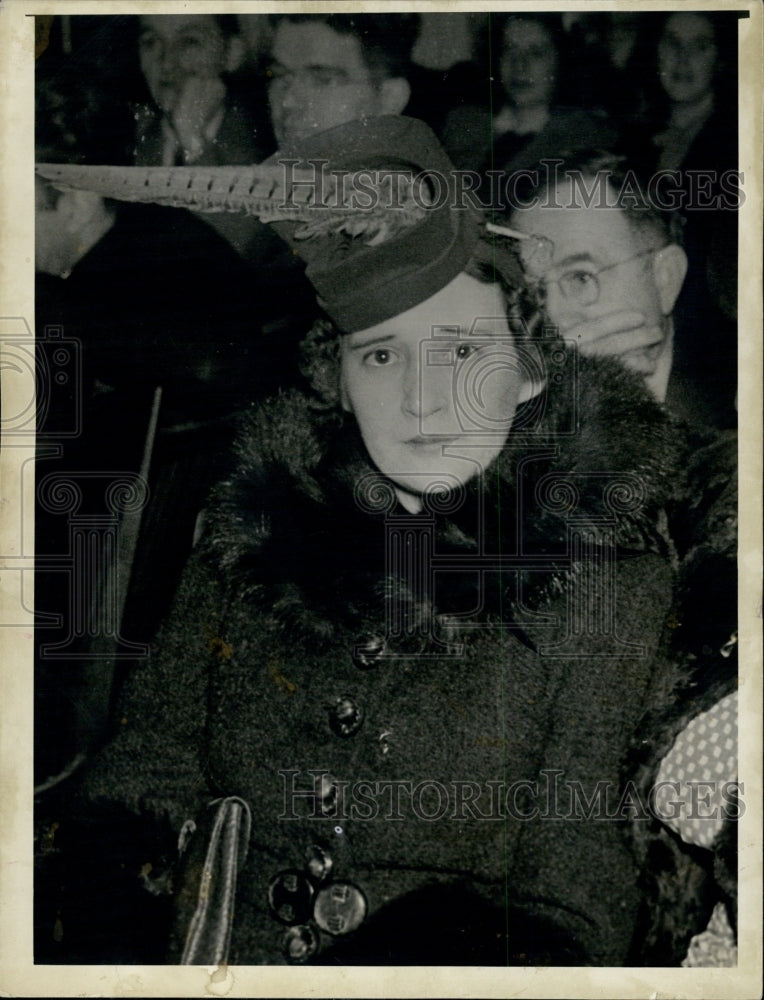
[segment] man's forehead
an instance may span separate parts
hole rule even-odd
[[[54,190],[50,182],[35,174],[35,197],[38,209],[45,206],[50,193]]]
[[[360,40],[355,35],[338,32],[325,23],[318,21],[302,21],[294,22],[283,20],[276,25],[271,51],[272,57],[289,68],[313,66],[332,67],[351,70],[366,69],[363,57]]]
[[[512,217],[513,226],[526,233],[546,237],[554,244],[553,262],[557,262],[570,256],[588,254],[594,258],[607,257],[632,248],[634,237],[630,223],[625,213],[609,199],[603,205],[596,197],[592,199],[582,194],[582,190],[573,183],[565,181],[538,197],[532,207],[515,210]]]
[[[189,30],[200,30],[206,32],[214,32],[218,30],[213,15],[140,15],[140,26],[143,31],[151,31],[168,38]]]
[[[539,43],[547,44],[550,40],[550,34],[539,22],[518,17],[511,20],[507,23],[505,30],[505,38],[508,43],[514,45],[535,45]]]
[[[664,30],[664,35],[683,41],[714,40],[714,31],[712,25],[701,13],[691,12],[679,12],[669,19]]]

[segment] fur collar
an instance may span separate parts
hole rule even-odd
[[[325,407],[309,394],[291,390],[248,412],[237,445],[238,471],[216,489],[209,513],[205,550],[238,598],[256,602],[286,625],[329,636],[342,621],[377,610],[385,589],[383,513],[361,512],[354,491],[361,478],[374,473],[352,417]],[[525,552],[553,556],[566,550],[567,525],[559,504],[576,494],[578,523],[592,524],[611,514],[612,505],[622,510],[614,524],[620,552],[668,552],[662,512],[676,488],[681,446],[676,427],[645,390],[640,380],[611,360],[589,360],[571,352],[564,363],[567,376],[536,399],[534,412],[518,411],[515,430],[485,478],[469,484],[462,508],[435,518],[435,543],[438,551],[476,551],[478,522],[496,551],[507,551],[507,528],[517,528]],[[543,585],[560,589],[572,569],[561,557],[559,569]],[[551,491],[549,476],[567,485]],[[630,490],[641,495],[637,504],[627,502]],[[546,503],[539,503],[539,492],[547,491]]]

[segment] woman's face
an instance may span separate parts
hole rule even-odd
[[[505,29],[500,69],[501,81],[507,96],[513,104],[520,107],[547,106],[551,103],[556,83],[557,63],[557,53],[552,36],[541,23],[533,20],[518,18],[510,20]]]
[[[714,73],[716,67],[717,51],[712,22],[701,13],[678,12],[668,18],[658,45],[658,67],[660,79],[669,98],[676,103],[692,103],[701,99],[712,90]]]
[[[356,418],[367,450],[376,468],[406,492],[415,494],[457,488],[481,472],[498,454],[506,440],[520,396],[523,381],[516,349],[507,322],[503,297],[497,285],[485,284],[463,272],[434,296],[394,318],[342,338],[342,403]]]

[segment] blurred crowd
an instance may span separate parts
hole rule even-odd
[[[516,174],[584,147],[614,154],[645,188],[658,171],[672,171],[670,189],[690,268],[674,311],[674,404],[682,416],[722,428],[734,426],[736,373],[737,205],[737,14],[683,11],[669,13],[225,15],[66,16],[37,19],[36,157],[47,162],[214,166],[256,164],[308,134],[367,116],[401,113],[423,119],[436,131],[456,167],[486,178],[492,170]],[[53,392],[43,428],[53,441],[64,411],[81,406],[84,432],[38,460],[38,476],[73,469],[91,473],[82,504],[101,510],[95,473],[147,470],[152,501],[143,513],[128,576],[131,582],[115,643],[150,642],[166,609],[190,547],[206,491],[225,472],[226,448],[235,431],[237,415],[249,402],[300,380],[296,346],[313,321],[315,305],[300,268],[270,229],[251,217],[114,203],[90,192],[58,192],[38,177],[36,216],[37,330],[42,339],[58,327],[79,346],[83,372],[76,385]],[[38,692],[47,725],[38,745],[38,777],[44,781],[81,748],[99,741],[112,686],[109,671],[74,668],[68,678],[41,656]],[[58,511],[38,508],[37,551],[56,558],[70,543]],[[63,574],[38,577],[38,610],[56,612],[65,603]],[[41,633],[46,643],[76,641],[87,655],[88,632],[71,636],[71,617]],[[62,712],[62,688],[72,707]]]

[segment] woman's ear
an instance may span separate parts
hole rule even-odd
[[[676,244],[670,244],[656,252],[653,257],[653,275],[659,298],[662,314],[666,316],[670,315],[683,285],[687,271],[688,264],[686,255],[683,249]]]
[[[341,370],[339,380],[340,402],[342,408],[345,412],[352,413],[353,409],[346,386],[343,372]]]

